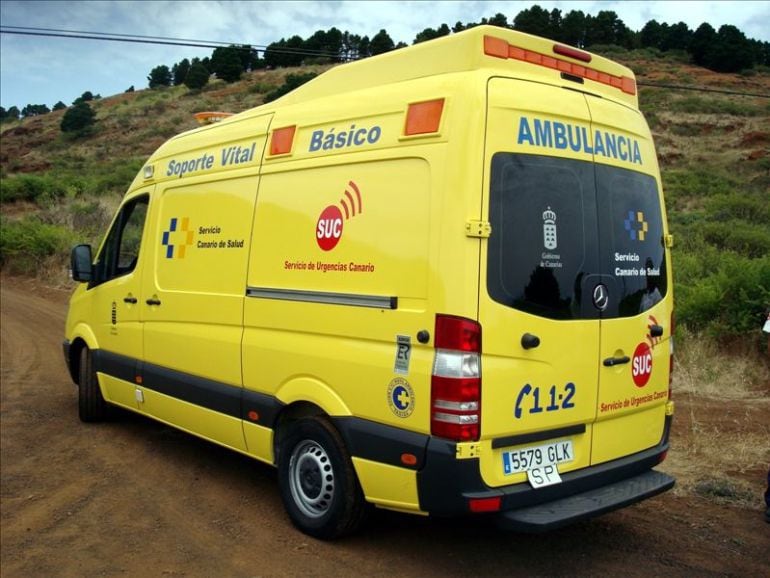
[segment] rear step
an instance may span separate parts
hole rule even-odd
[[[673,487],[675,479],[663,473],[651,470],[639,475],[602,487],[547,503],[501,513],[497,519],[498,526],[503,529],[531,533],[544,532],[582,520],[588,519],[637,502],[664,492]]]

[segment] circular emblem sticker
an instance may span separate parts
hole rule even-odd
[[[330,205],[323,210],[317,222],[316,235],[318,246],[324,251],[331,251],[337,244],[342,236],[343,221],[341,209],[334,205]]]
[[[646,343],[642,342],[635,349],[632,361],[632,375],[634,383],[638,387],[643,387],[648,383],[652,370],[652,356],[650,348]]]
[[[389,384],[387,394],[388,404],[392,412],[397,416],[401,418],[406,418],[412,414],[414,407],[414,393],[412,387],[406,379],[398,377],[393,379]]]

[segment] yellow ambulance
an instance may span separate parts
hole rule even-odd
[[[666,456],[673,406],[671,394],[673,306],[670,246],[658,166],[650,132],[639,109],[636,81],[631,70],[599,56],[541,38],[494,27],[482,27],[332,69],[280,99],[170,139],[154,153],[132,183],[98,251],[83,244],[72,250],[73,278],[80,282],[72,297],[66,326],[65,357],[78,390],[81,420],[103,420],[113,405],[134,411],[277,467],[281,494],[292,523],[306,533],[327,540],[356,530],[370,506],[430,516],[485,515],[507,530],[542,531],[607,512],[672,488],[674,479],[653,469]]]

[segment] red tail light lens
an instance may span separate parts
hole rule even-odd
[[[477,322],[465,318],[445,315],[437,315],[435,333],[436,337],[435,342],[437,349],[446,349],[481,353],[481,327]]]
[[[438,315],[436,319],[436,351],[431,386],[431,431],[432,435],[460,441],[477,441],[480,435],[480,409],[481,387],[480,359],[481,347],[481,326],[475,321],[454,316]]]

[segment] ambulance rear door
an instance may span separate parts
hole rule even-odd
[[[481,244],[481,270],[479,288],[479,320],[482,326],[481,471],[484,482],[493,487],[529,481],[534,485],[559,483],[559,474],[590,465],[592,425],[596,415],[600,328],[599,311],[592,303],[592,276],[598,269],[599,252],[593,160],[590,150],[590,114],[583,93],[539,83],[493,77],[489,82],[482,215],[490,221],[491,237]],[[556,473],[536,480],[530,473],[536,465],[559,465],[537,474]]]
[[[586,96],[592,119],[599,239],[599,272],[590,279],[591,289],[607,297],[599,303],[601,323],[599,385],[596,422],[593,435],[592,464],[601,463],[656,446],[662,438],[668,397],[672,299],[671,295],[670,260],[665,243],[665,216],[656,157],[649,131],[639,111],[601,98]]]

